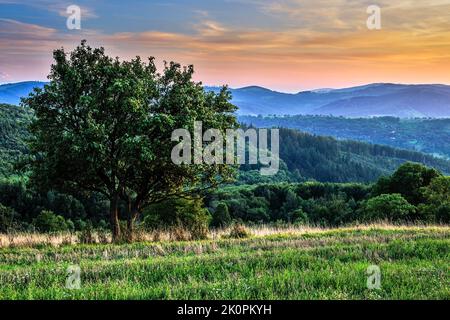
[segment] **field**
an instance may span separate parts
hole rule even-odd
[[[338,229],[293,228],[280,230],[267,228],[253,229],[251,237],[243,239],[227,239],[219,234],[212,235],[214,239],[199,241],[149,241],[123,245],[101,244],[73,244],[55,241],[43,243],[3,245],[0,249],[0,299],[449,299],[450,226],[401,226],[373,225]],[[367,268],[372,265],[379,266],[381,274],[381,289],[369,289]],[[80,285],[77,289],[73,281],[77,265],[80,269]]]

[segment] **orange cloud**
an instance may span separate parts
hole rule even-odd
[[[366,28],[366,8],[373,1],[359,0],[327,0],[305,1],[292,0],[267,2],[254,0],[261,12],[272,17],[277,17],[284,22],[271,28],[262,26],[244,27],[215,20],[205,11],[200,12],[197,23],[186,22],[194,32],[167,32],[152,30],[140,32],[122,32],[107,34],[96,31],[84,30],[78,35],[66,34],[47,28],[23,24],[9,20],[0,22],[10,26],[0,32],[0,39],[7,38],[9,42],[1,41],[0,63],[21,64],[20,53],[37,52],[41,60],[47,59],[46,69],[50,63],[49,57],[52,49],[65,45],[69,49],[78,43],[81,38],[87,38],[92,45],[104,45],[111,54],[124,58],[154,56],[159,60],[175,60],[185,64],[195,64],[197,72],[197,77],[208,84],[221,84],[228,83],[233,86],[262,85],[277,89],[293,91],[321,87],[337,87],[370,82],[406,82],[410,83],[431,82],[450,83],[450,4],[448,0],[403,0],[395,1],[381,0],[377,1],[382,11],[382,30],[372,32]],[[10,68],[4,71],[13,74],[14,70]]]

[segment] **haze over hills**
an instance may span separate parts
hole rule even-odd
[[[239,107],[238,115],[328,115],[349,117],[353,118],[358,117],[391,116],[403,118],[420,117],[445,118],[450,116],[450,86],[437,84],[411,85],[380,83],[341,89],[322,89],[300,92],[296,94],[284,93],[270,90],[262,87],[254,86],[235,89],[230,89],[233,96],[233,103]],[[20,98],[26,96],[31,92],[33,87],[44,87],[44,82],[27,81],[11,84],[0,85],[0,103],[5,103],[17,105],[20,103]],[[208,90],[217,91],[221,89],[217,87],[204,87]]]
[[[22,82],[6,84],[0,85],[0,103],[4,103],[8,104],[19,105],[21,97],[25,97],[36,87],[42,88],[46,82],[32,81],[25,81],[27,82]]]
[[[343,89],[323,89],[300,92],[296,94],[281,93],[258,87],[248,87],[237,89],[231,89],[233,96],[233,101],[239,108],[239,115],[327,115],[353,117],[392,116],[404,118],[417,117],[426,117],[441,118],[450,117],[450,86],[429,84],[425,85],[379,84],[371,84],[367,85]],[[211,90],[219,90],[216,88],[207,88]]]

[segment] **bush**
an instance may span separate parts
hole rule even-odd
[[[207,209],[203,208],[201,199],[197,198],[186,199],[182,198],[178,198],[176,199],[171,199],[159,204],[156,204],[150,207],[144,212],[143,225],[148,230],[152,230],[160,228],[182,228],[190,232],[193,239],[202,239],[206,238],[209,224],[211,217]]]
[[[425,201],[422,191],[422,188],[427,187],[431,182],[434,179],[443,175],[435,169],[426,167],[426,166],[416,163],[407,162],[403,164],[388,178],[385,177],[380,179],[374,187],[374,195],[389,194],[401,194],[410,204],[417,205]]]
[[[36,229],[42,232],[51,232],[68,231],[68,225],[63,217],[55,214],[52,211],[44,210],[33,220],[33,224]]]
[[[76,219],[78,220],[75,220],[74,224],[75,228],[75,230],[80,231],[86,228],[87,224],[86,222],[80,219]]]
[[[67,219],[66,222],[67,227],[68,231],[72,232],[75,231],[75,226],[74,222],[70,219]]]
[[[234,224],[231,229],[229,234],[227,237],[227,238],[231,238],[238,239],[246,238],[250,237],[250,234],[244,226],[240,224]]]
[[[212,216],[211,226],[214,227],[218,228],[222,228],[228,226],[231,222],[231,217],[229,213],[228,206],[224,203],[222,202],[218,204],[218,205]]]
[[[83,229],[79,232],[78,237],[79,242],[83,244],[88,244],[95,243],[95,240],[93,234],[93,230],[92,223],[89,221],[88,221]]]
[[[2,205],[1,203],[0,206],[0,232],[2,233],[6,233],[13,228],[16,227],[16,223],[17,215],[13,209]]]
[[[387,220],[396,222],[409,220],[414,216],[416,211],[416,207],[412,205],[405,199],[399,194],[382,194],[382,195],[372,198],[367,201],[363,207],[363,215],[367,221],[371,221],[382,220],[388,219]]]
[[[307,224],[308,222],[308,217],[306,213],[301,209],[298,209],[294,211],[289,213],[289,218],[292,223],[297,224]]]

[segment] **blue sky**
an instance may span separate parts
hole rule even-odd
[[[155,56],[160,63],[164,60],[173,60],[186,64],[195,64],[197,79],[209,85],[229,84],[234,87],[250,85],[262,85],[277,90],[295,92],[300,90],[324,87],[342,87],[373,82],[450,83],[450,0],[376,0],[381,9],[382,29],[375,31],[367,29],[366,22],[368,16],[366,9],[374,0],[213,0],[145,1],[141,0],[119,1],[115,0],[79,1],[39,0],[32,1],[0,0],[0,83],[28,80],[45,80],[52,60],[51,51],[62,46],[70,50],[85,38],[92,46],[104,46],[111,55],[126,59],[136,56]],[[66,25],[67,15],[66,8],[74,4],[81,7],[81,30],[67,30]]]

